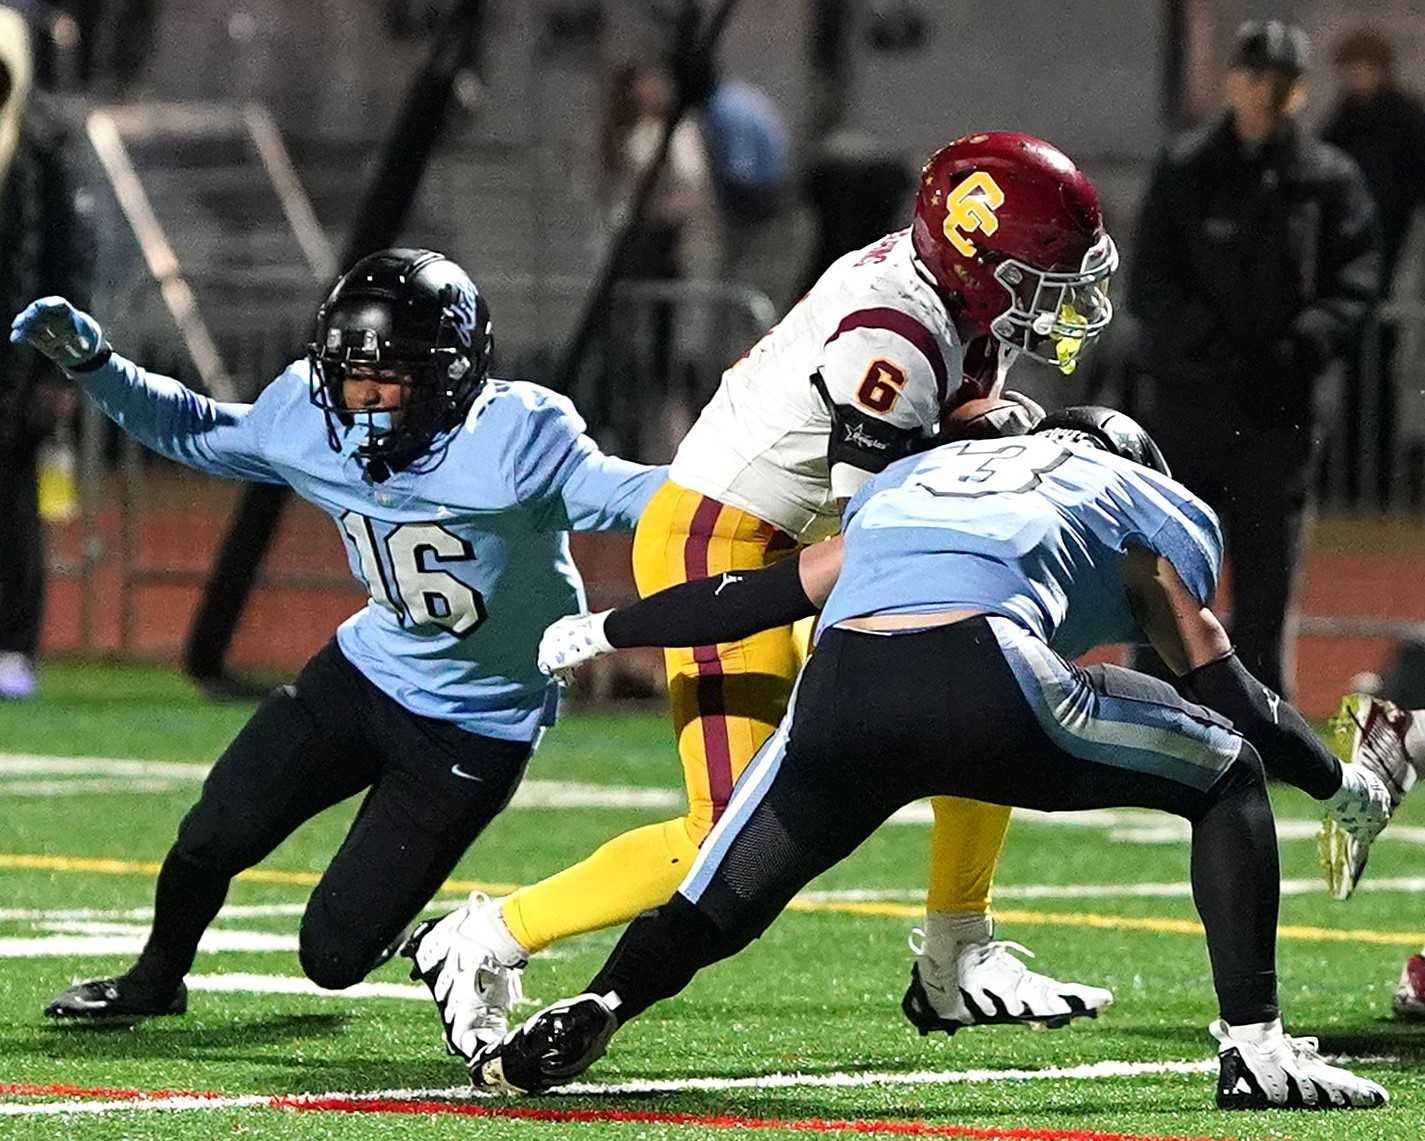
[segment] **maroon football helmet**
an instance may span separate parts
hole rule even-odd
[[[1116,248],[1104,228],[1097,192],[1088,178],[1057,147],[1029,135],[993,131],[960,138],[935,153],[922,170],[912,230],[915,253],[948,298],[953,313],[1010,348],[1027,353],[1070,374],[1083,347],[1106,327],[1113,314],[1106,287],[1118,260]]]

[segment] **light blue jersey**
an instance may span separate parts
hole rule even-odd
[[[1069,445],[1033,436],[949,444],[895,463],[866,484],[849,503],[843,523],[846,551],[843,571],[821,615],[824,628],[850,617],[974,609],[1015,620],[1067,658],[1099,645],[1140,639],[1121,579],[1122,556],[1129,546],[1144,546],[1169,560],[1193,595],[1206,606],[1215,592],[1223,545],[1217,519],[1208,506],[1173,479],[1088,445]]]
[[[527,741],[554,718],[558,690],[535,666],[537,642],[549,622],[585,609],[583,585],[569,552],[568,530],[631,529],[666,472],[604,455],[584,433],[584,423],[564,397],[533,384],[490,380],[472,407],[463,426],[438,442],[447,448],[439,464],[418,464],[373,483],[352,454],[365,437],[365,426],[346,429],[341,455],[331,449],[322,412],[310,403],[310,376],[305,360],[292,364],[251,405],[218,403],[115,355],[101,369],[74,377],[117,424],[164,456],[212,474],[287,485],[336,520],[352,572],[369,590],[368,605],[343,623],[337,635],[342,652],[365,677],[405,708],[419,715],[450,721],[478,734]]]

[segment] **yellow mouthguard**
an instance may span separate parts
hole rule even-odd
[[[1057,335],[1053,337],[1053,345],[1058,367],[1065,376],[1070,375],[1076,370],[1079,356],[1086,342],[1084,331],[1088,325],[1088,321],[1078,313],[1072,304],[1064,302],[1056,316],[1055,331]]]

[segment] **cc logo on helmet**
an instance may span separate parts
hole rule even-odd
[[[949,191],[946,200],[946,215],[943,225],[944,236],[962,256],[969,258],[975,255],[976,247],[965,234],[978,231],[988,235],[994,234],[999,227],[995,212],[1004,202],[1004,193],[991,175],[983,171],[976,171]]]

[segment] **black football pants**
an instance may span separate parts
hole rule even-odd
[[[308,662],[294,683],[280,687],[267,697],[208,774],[199,799],[185,817],[159,876],[150,941],[128,977],[142,986],[166,993],[189,971],[200,935],[222,907],[230,878],[261,861],[310,817],[364,790],[367,794],[347,835],[311,895],[300,929],[300,962],[307,976],[324,988],[344,988],[361,980],[436,892],[472,841],[509,801],[522,776],[532,745],[475,735],[446,722],[413,715],[366,680],[331,641]]]
[[[729,805],[673,900],[633,922],[588,991],[618,994],[622,1021],[683,988],[699,968],[735,953],[760,935],[803,885],[851,853],[897,809],[924,796],[949,795],[1048,811],[1133,806],[1171,811],[1192,823],[1191,876],[1195,902],[1204,922],[1220,1008],[1230,1023],[1260,1022],[1277,1016],[1274,953],[1280,879],[1274,825],[1258,755],[1214,714],[1186,702],[1166,683],[1116,667],[1078,669],[1006,619],[974,619],[919,633],[882,636],[832,629],[823,634],[802,675],[788,716],[737,784]]]

